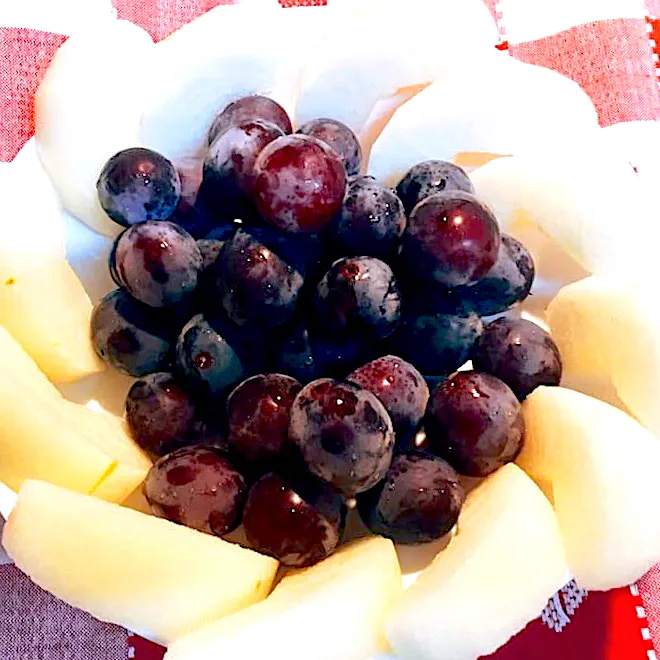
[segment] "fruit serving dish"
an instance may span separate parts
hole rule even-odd
[[[592,101],[576,83],[548,69],[519,62],[497,50],[498,30],[482,0],[414,0],[403,14],[392,0],[329,1],[327,6],[281,10],[275,0],[258,0],[212,10],[155,44],[143,29],[108,13],[61,45],[40,84],[35,103],[36,135],[0,173],[3,214],[13,219],[0,253],[0,341],[5,369],[0,381],[0,505],[5,553],[35,583],[70,604],[167,647],[167,660],[200,660],[213,657],[351,660],[470,660],[493,653],[540,614],[548,599],[571,579],[590,592],[627,586],[660,561],[660,485],[655,477],[660,461],[660,319],[651,304],[660,224],[654,221],[653,177],[612,131],[600,127]],[[327,639],[328,621],[342,617],[341,633]],[[120,73],[120,91],[108,95],[106,82]],[[147,81],[135,63],[151,63]]]

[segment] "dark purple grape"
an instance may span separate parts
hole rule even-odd
[[[407,222],[402,203],[392,190],[380,184],[370,177],[358,177],[350,181],[341,211],[327,227],[328,236],[341,255],[367,255],[385,259],[395,255],[398,251]]]
[[[247,379],[232,392],[227,401],[228,425],[228,443],[233,453],[248,462],[276,462],[282,457],[289,445],[288,432],[291,405],[302,386],[295,378],[280,374],[260,374]]]
[[[208,137],[208,144],[211,145],[218,136],[230,126],[242,123],[248,120],[258,120],[270,122],[276,125],[286,134],[292,133],[292,127],[290,119],[282,106],[268,97],[253,95],[241,98],[227,105],[215,118],[209,130]]]
[[[300,476],[293,479],[270,473],[260,478],[250,490],[244,513],[243,522],[247,540],[256,551],[276,557],[284,566],[304,567],[312,565],[332,554],[339,543],[343,532],[346,512],[342,499],[325,485],[308,476]]]
[[[472,182],[463,169],[449,162],[434,160],[430,160],[419,163],[411,168],[396,187],[396,192],[403,203],[406,213],[410,214],[417,204],[431,195],[446,191],[461,191],[474,194],[475,190]]]
[[[500,245],[500,234],[496,219],[492,212],[469,193],[458,191],[434,194],[420,202],[410,215],[408,227],[403,240],[402,262],[411,277],[418,280],[435,283],[448,287],[471,284],[477,281],[487,273],[495,263]]]
[[[473,371],[462,371],[451,376],[432,393],[425,420],[425,428],[430,446],[435,454],[445,459],[461,474],[477,477],[486,476],[505,464],[514,460],[522,449],[524,430],[524,423],[520,404],[515,395],[505,383],[491,375]]]
[[[385,407],[393,423],[397,445],[405,443],[418,429],[425,412],[429,397],[429,389],[420,372],[411,364],[396,356],[388,355],[374,360],[362,366],[349,375],[347,379],[377,396]]]
[[[149,221],[131,227],[120,235],[113,253],[114,260],[111,264],[111,271],[116,273],[122,285],[134,298],[152,307],[162,307],[180,302],[192,293],[197,285],[198,277],[202,267],[202,256],[194,238],[179,226],[168,221]]]
[[[213,266],[217,261],[225,242],[221,240],[210,238],[206,238],[197,240],[197,245],[200,251],[202,258],[202,271],[204,272]]]
[[[465,500],[465,493],[455,470],[443,459],[420,452],[411,451],[395,456],[384,480],[373,488],[357,496],[358,510],[363,521],[372,532],[402,544],[418,544],[433,541],[447,534],[456,525],[460,511]]]
[[[181,332],[176,345],[176,360],[178,369],[188,386],[195,392],[206,397],[222,397],[247,376],[261,371],[264,363],[264,351],[262,339],[244,329],[240,329],[221,317],[207,317],[201,314],[192,318]]]
[[[114,241],[109,253],[108,260],[108,267],[111,278],[118,287],[122,287],[122,282],[116,267],[116,254],[117,246],[118,242],[126,230],[118,235]]]
[[[360,170],[362,158],[362,150],[358,139],[354,132],[346,125],[336,120],[325,118],[319,118],[308,122],[298,129],[297,133],[307,135],[322,141],[334,150],[340,158],[349,176],[357,174]]]
[[[127,424],[133,438],[142,449],[156,455],[161,456],[177,448],[198,442],[201,438],[203,424],[196,407],[191,398],[172,374],[165,372],[158,372],[145,376],[134,383],[128,393],[126,401],[126,416]]]
[[[102,207],[112,220],[125,227],[149,220],[167,220],[174,212],[179,202],[181,191],[180,177],[171,162],[161,155],[151,150],[143,148],[131,148],[119,152],[107,161],[101,172],[97,184],[98,197]]]
[[[318,316],[318,324],[328,336],[365,337],[381,339],[391,334],[399,322],[401,311],[401,297],[398,283],[389,265],[377,258],[362,256],[341,259],[335,262],[318,285],[315,298],[315,305]]]
[[[221,536],[235,529],[239,525],[247,491],[244,478],[221,452],[212,447],[196,446],[182,448],[159,459],[150,470],[144,488],[145,495],[155,515],[200,531]]]
[[[127,375],[140,377],[153,372],[167,370],[171,363],[172,351],[176,338],[176,326],[172,318],[161,311],[146,306],[134,300],[129,294],[122,290],[115,290],[107,295],[95,306],[91,321],[91,331],[93,343],[98,354],[105,362],[118,371]]]
[[[258,210],[267,221],[283,230],[293,233],[312,233],[321,231],[341,208],[346,187],[346,171],[337,154],[324,143],[312,137],[297,134],[278,138],[265,147],[258,157],[255,166],[253,193]]]
[[[390,464],[393,452],[394,436],[392,423],[385,408],[375,395],[353,384],[324,378],[309,383],[299,392],[292,406],[289,433],[290,438],[298,447],[309,471],[349,497],[368,489],[382,479]]]
[[[472,356],[474,368],[495,376],[507,384],[522,402],[533,390],[542,385],[559,385],[562,373],[562,362],[558,347],[549,334],[533,322],[523,319],[501,318],[486,325],[482,336],[476,345]]]
[[[217,228],[219,221],[210,211],[201,204],[190,202],[182,197],[174,213],[168,220],[176,224],[185,230],[196,239],[205,238],[211,232]]]

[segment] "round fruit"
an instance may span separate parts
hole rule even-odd
[[[394,439],[392,423],[384,406],[372,393],[353,384],[340,382],[325,378],[314,381],[305,386],[298,394],[292,405],[289,432],[290,438],[298,447],[309,471],[349,497],[370,488],[384,477],[392,458]]]
[[[340,158],[349,176],[357,174],[360,170],[362,158],[362,150],[358,139],[354,132],[346,125],[336,120],[325,118],[319,118],[308,122],[298,129],[297,133],[307,135],[322,141],[335,151]]]
[[[429,542],[444,536],[455,526],[465,498],[465,493],[459,481],[459,474],[443,459],[419,452],[412,451],[395,456],[384,480],[372,489],[358,496],[358,510],[363,521],[372,532],[402,544],[416,544]]]
[[[182,448],[161,458],[153,465],[146,479],[144,489],[145,495],[155,515],[201,531],[221,536],[235,529],[239,525],[247,491],[243,477],[220,451],[211,447],[194,446]]]
[[[417,204],[431,195],[446,191],[461,191],[473,194],[475,190],[471,181],[463,169],[447,161],[430,160],[419,163],[411,168],[396,187],[396,192],[402,201],[407,214],[410,214]]]
[[[382,261],[372,257],[360,256],[341,259],[335,262],[320,282],[316,291],[315,304],[318,317],[318,324],[327,335],[381,339],[391,334],[398,324],[401,313],[401,297],[398,283],[389,265]]]
[[[337,154],[324,143],[312,137],[297,134],[278,138],[265,147],[258,157],[255,166],[253,192],[258,210],[267,221],[288,232],[319,232],[341,209],[346,186],[346,171]]]
[[[408,273],[412,278],[436,283],[449,287],[471,284],[483,277],[495,265],[500,245],[500,234],[496,219],[490,210],[469,193],[458,191],[434,194],[421,202],[411,212],[408,228],[404,236],[402,258]]]
[[[143,148],[130,148],[117,153],[104,165],[97,182],[97,190],[100,203],[105,212],[116,222],[125,227],[149,220],[167,220],[174,212],[180,199],[181,185],[178,173],[170,161],[156,152]]]
[[[198,277],[202,267],[202,255],[193,237],[177,225],[166,221],[149,221],[131,227],[118,238],[115,249],[112,254],[114,261],[111,265],[111,272],[115,272],[123,287],[136,299],[153,307],[161,307],[177,303],[191,294],[197,286]]]
[[[230,395],[227,402],[228,422],[228,443],[233,453],[245,461],[256,463],[275,462],[281,459],[289,445],[288,432],[291,406],[302,385],[292,377],[280,374],[262,374],[251,377],[239,385]]]
[[[425,420],[425,428],[432,451],[446,460],[461,474],[483,477],[491,473],[504,464],[514,460],[522,448],[524,425],[520,404],[511,390],[504,382],[488,374],[472,371],[455,373],[432,393]]]
[[[344,527],[345,509],[342,499],[325,485],[308,476],[292,479],[269,473],[260,478],[250,490],[244,513],[243,522],[247,540],[255,550],[275,557],[285,566],[302,567],[309,566],[329,556],[339,544]]]
[[[506,383],[522,402],[533,390],[542,385],[559,385],[562,373],[562,364],[559,349],[549,334],[533,322],[523,319],[501,318],[485,326],[484,332],[477,344],[472,358],[475,369],[491,374]]]

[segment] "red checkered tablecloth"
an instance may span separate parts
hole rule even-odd
[[[579,83],[594,100],[602,126],[642,120],[660,120],[660,0],[485,0],[497,22],[501,39],[500,48],[516,58],[555,69]],[[543,614],[492,657],[498,660],[654,660],[654,642],[660,647],[660,567],[656,567],[636,585],[606,593],[584,593],[572,582],[551,599]],[[164,651],[114,626],[100,623],[86,614],[66,606],[31,583],[15,567],[4,562],[0,550],[0,660],[158,660]],[[46,17],[31,15],[27,8],[34,6],[34,12],[52,13],[59,0],[0,0],[0,162],[10,162],[33,133],[33,96],[52,55],[67,36],[65,19],[55,15],[56,32],[49,32]],[[178,27],[222,2],[218,0],[113,0],[120,16],[145,27],[157,41]],[[324,4],[323,0],[279,0],[283,6]],[[67,0],[68,7],[77,4],[86,12],[83,0]]]

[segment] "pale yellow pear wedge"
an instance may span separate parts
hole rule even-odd
[[[212,624],[176,641],[168,650],[166,660],[207,660],[211,658],[267,658],[274,660],[369,660],[386,648],[383,632],[385,617],[402,591],[399,563],[392,542],[380,537],[369,537],[345,545],[329,558],[310,568],[294,571],[283,578],[271,595],[263,602]],[[328,634],[340,621],[342,628],[335,633]]]
[[[17,503],[4,528],[2,544],[15,564],[37,584],[65,602],[89,612],[97,618],[139,631],[162,644],[220,617],[229,614],[262,600],[269,592],[278,567],[276,560],[207,534],[95,498],[70,491],[39,481],[27,481],[19,492]]]
[[[571,572],[581,587],[592,590],[604,590],[629,584],[640,578],[650,567],[660,560],[660,482],[657,478],[657,468],[660,463],[660,440],[623,411],[599,400],[565,388],[540,387],[527,398],[523,405],[526,432],[524,448],[516,462],[534,479],[551,484],[555,509]]]

